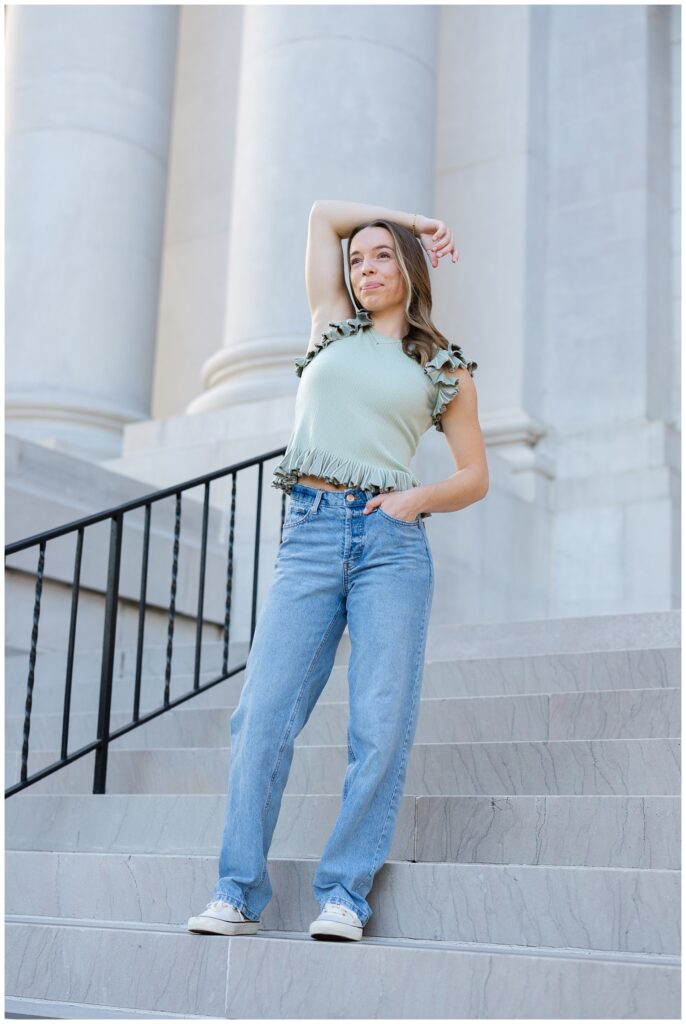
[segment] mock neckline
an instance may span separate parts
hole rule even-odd
[[[394,338],[384,335],[371,325],[369,329],[373,335],[375,335],[377,340],[390,343],[402,344],[403,339],[399,338]]]

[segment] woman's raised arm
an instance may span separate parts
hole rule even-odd
[[[317,211],[319,215],[323,217],[340,239],[347,238],[357,224],[378,219],[385,219],[393,221],[412,230],[415,213],[409,213],[380,206],[345,201],[331,200],[318,200],[313,204],[312,211]]]
[[[311,209],[309,217],[305,272],[308,301],[312,317],[312,339],[316,339],[327,326],[329,322],[348,318],[354,316],[354,309],[345,280],[343,255],[340,238],[325,213],[321,213],[316,202]]]
[[[311,215],[316,211],[318,219],[328,226],[329,231],[335,233],[339,240],[348,237],[355,226],[361,223],[381,219],[393,221],[413,231],[426,252],[433,267],[437,268],[440,257],[451,256],[453,262],[457,262],[459,254],[454,242],[453,233],[446,223],[436,218],[428,217],[421,214],[402,211],[379,206],[339,200],[318,200],[313,204]]]

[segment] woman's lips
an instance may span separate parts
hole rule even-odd
[[[363,286],[362,290],[369,290],[381,287],[381,284],[377,283],[378,284],[371,284]]]

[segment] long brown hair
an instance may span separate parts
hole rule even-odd
[[[429,274],[423,248],[411,230],[396,222],[379,219],[357,225],[349,235],[347,247],[347,264],[350,278],[350,253],[353,239],[358,232],[367,227],[378,226],[386,228],[393,237],[396,258],[406,286],[405,315],[409,325],[408,334],[401,340],[405,354],[419,362],[422,366],[435,355],[438,349],[450,347],[448,341],[431,321],[432,295]],[[359,309],[359,304],[353,292],[354,308]]]

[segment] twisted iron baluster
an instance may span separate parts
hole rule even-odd
[[[39,556],[36,578],[33,619],[27,688],[23,734],[22,757],[20,781],[25,782],[27,778],[27,768],[29,745],[30,722],[38,633],[42,587],[44,568],[46,541],[40,541]]]
[[[173,556],[170,602],[168,618],[168,632],[165,673],[164,706],[169,706],[174,623],[175,619],[175,604],[177,584],[179,543],[181,514],[181,492],[177,492],[176,499]]]
[[[203,515],[200,557],[200,571],[198,593],[198,601],[196,623],[196,642],[193,690],[198,690],[200,683],[200,675],[204,602],[206,565],[208,526],[210,491],[210,482],[206,481],[204,489]]]
[[[66,760],[67,754],[70,708],[71,702],[72,684],[76,631],[78,604],[80,592],[80,579],[82,555],[84,536],[84,527],[78,529],[72,588],[72,597],[67,660],[67,666],[63,712],[61,751],[61,758]]]
[[[139,613],[135,677],[133,715],[133,721],[138,721],[140,716],[140,704],[143,650],[146,606],[151,518],[151,502],[145,504],[145,515],[139,605]]]
[[[232,475],[231,505],[229,531],[227,576],[225,614],[223,637],[223,652],[222,671],[224,675],[228,673],[228,657],[232,588],[234,535],[236,498],[236,475],[235,471]]]

